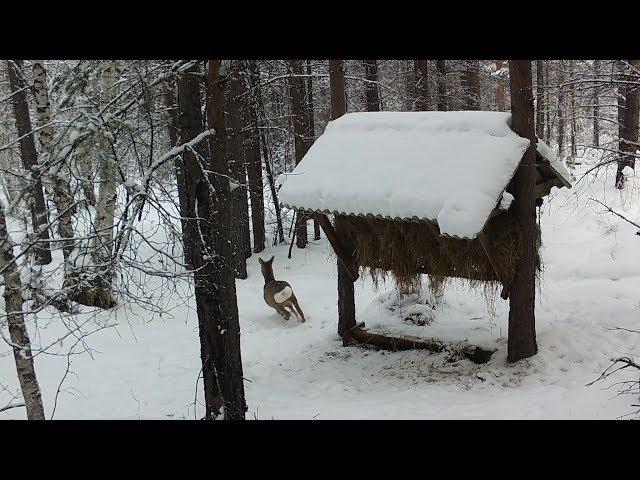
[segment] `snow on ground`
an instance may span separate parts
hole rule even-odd
[[[478,365],[463,360],[449,364],[447,354],[434,355],[419,351],[393,353],[342,347],[336,332],[336,261],[324,239],[305,250],[293,249],[293,259],[287,260],[287,246],[271,247],[259,255],[265,259],[274,254],[275,278],[290,281],[308,320],[299,324],[293,316],[287,323],[262,299],[262,281],[257,254],[248,259],[249,279],[237,282],[246,394],[251,418],[267,419],[492,418],[618,418],[630,412],[636,399],[617,397],[612,382],[585,386],[609,365],[610,357],[640,354],[640,335],[608,328],[613,326],[637,329],[640,316],[640,239],[632,227],[587,198],[597,198],[637,222],[640,217],[640,180],[634,177],[621,194],[613,188],[613,168],[607,176],[595,180],[590,176],[570,189],[555,190],[542,208],[544,278],[537,296],[537,329],[539,352],[535,357],[513,364],[506,364],[507,303],[498,298],[492,313],[482,296],[456,284],[445,291],[445,308],[433,316],[432,322],[421,326],[403,319],[417,313],[430,314],[428,306],[407,304],[390,312],[395,294],[390,283],[376,292],[364,274],[356,285],[357,318],[373,329],[455,341],[460,340],[498,349],[488,364]],[[121,308],[112,314],[100,313],[94,322],[86,312],[90,324],[112,325],[85,339],[93,353],[71,357],[71,366],[58,399],[55,418],[172,419],[202,417],[203,409],[199,403],[193,408],[199,361],[197,323],[192,299],[188,305],[164,292],[164,303],[172,308],[169,314],[151,317],[140,305]],[[48,417],[52,413],[55,394],[68,366],[66,356],[40,355],[35,359]],[[4,345],[0,349],[0,382],[15,392],[17,388],[13,358]],[[34,344],[57,338],[62,330],[58,319],[39,319],[40,335],[33,334]],[[25,418],[21,408],[0,413],[0,418]],[[67,351],[73,343],[70,336],[48,352]],[[0,406],[7,398],[7,392],[0,392]],[[586,169],[584,164],[576,167],[577,176]]]

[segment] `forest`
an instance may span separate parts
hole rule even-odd
[[[99,419],[597,419],[639,418],[640,411],[640,178],[634,165],[640,154],[640,60],[333,60],[84,60],[0,60],[0,420]]]

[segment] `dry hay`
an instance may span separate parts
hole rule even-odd
[[[501,288],[500,278],[511,279],[522,249],[520,229],[513,215],[505,213],[491,218],[484,230],[497,258],[498,276],[478,239],[461,239],[439,235],[438,226],[425,222],[416,222],[356,217],[343,217],[342,228],[354,244],[357,262],[362,268],[367,268],[377,289],[380,278],[384,281],[390,272],[402,293],[414,293],[421,289],[421,274],[429,275],[429,289],[436,300],[442,298],[446,281],[450,277],[466,278],[471,287],[483,286],[485,297],[492,296]],[[538,270],[541,265],[537,257]]]

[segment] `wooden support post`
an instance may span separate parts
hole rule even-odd
[[[355,262],[352,255],[348,253],[343,243],[336,232],[328,217],[324,214],[317,213],[313,216],[318,222],[334,250],[339,260],[345,269],[345,272],[351,282],[355,282],[359,277],[358,271],[355,267]]]

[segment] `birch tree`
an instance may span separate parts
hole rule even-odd
[[[4,204],[0,200],[0,269],[3,275],[4,283],[4,291],[3,296],[5,301],[6,321],[10,338],[7,342],[12,348],[18,377],[24,400],[28,420],[45,420],[44,411],[39,384],[36,375],[30,340],[26,326],[23,311],[23,292],[20,274],[13,251],[13,243],[9,235],[6,221]]]

